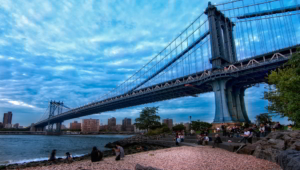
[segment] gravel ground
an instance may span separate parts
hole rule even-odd
[[[280,166],[275,163],[260,159],[254,157],[249,155],[243,155],[216,148],[212,148],[208,146],[202,147],[195,147],[184,146],[180,147],[158,150],[139,153],[125,156],[124,160],[119,161],[115,161],[113,157],[106,158],[102,161],[93,163],[87,160],[71,163],[73,164],[66,164],[54,165],[42,167],[28,168],[34,170],[63,170],[67,169],[74,170],[89,170],[93,169],[114,170],[120,170],[127,169],[134,170],[136,163],[140,164],[144,166],[151,166],[162,169],[167,170],[203,170],[201,169],[210,170],[277,170],[281,170]]]

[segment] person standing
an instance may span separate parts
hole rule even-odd
[[[224,123],[222,123],[221,128],[223,132],[223,136],[226,136],[226,125],[225,127]]]
[[[116,146],[114,150],[115,150],[116,155],[116,159],[115,160],[117,161],[124,158],[125,156],[124,150],[123,147],[120,146],[120,144],[116,144]]]

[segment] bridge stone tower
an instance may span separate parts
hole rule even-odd
[[[233,28],[235,25],[234,23],[209,2],[205,13],[208,17],[210,37],[212,58],[210,60],[213,70],[219,69],[223,69],[224,66],[231,64],[237,61],[236,50],[233,33]],[[215,104],[216,106],[214,122],[212,122],[216,124],[221,123],[233,123],[250,122],[245,108],[244,97],[244,92],[246,88],[242,85],[239,85],[239,82],[234,82],[229,78],[220,78],[214,80],[211,85],[215,94]]]
[[[237,61],[236,53],[236,49],[234,41],[233,32],[233,27],[236,25],[232,22],[231,22],[229,18],[225,17],[225,15],[218,10],[215,6],[211,5],[211,2],[208,3],[208,7],[204,13],[208,16],[211,45],[211,49],[212,58],[210,59],[213,69],[217,69],[222,67],[222,65],[232,63]]]

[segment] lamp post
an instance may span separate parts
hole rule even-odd
[[[191,132],[191,117],[193,116],[189,116],[190,122],[190,129],[189,129]]]

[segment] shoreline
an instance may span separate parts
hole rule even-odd
[[[0,165],[0,169],[22,169],[32,167],[38,167],[55,165],[68,164],[72,164],[77,162],[80,161],[86,160],[86,161],[91,159],[90,157],[90,153],[80,156],[75,156],[73,157],[73,161],[72,163],[68,163],[64,158],[57,158],[57,159],[56,163],[50,162],[49,163],[48,158],[45,160],[34,161],[26,162],[19,161],[19,163],[15,163],[3,165]],[[131,155],[137,153],[144,152],[148,152],[146,151],[138,151],[135,149],[139,146],[148,146],[146,147],[150,149],[148,150],[155,150],[164,149],[168,147],[144,143],[133,143],[131,144],[126,144],[128,145],[124,147],[125,154],[127,155]],[[105,158],[114,157],[115,155],[114,150],[113,152],[111,148],[107,148],[107,150],[102,151],[103,153],[103,158]]]
[[[42,132],[38,132],[22,131],[0,131],[0,135],[47,135],[46,132],[40,131]],[[74,132],[69,132],[71,133],[64,133],[57,135],[53,135],[56,136],[73,135],[139,135],[139,133],[92,133],[82,134]]]

